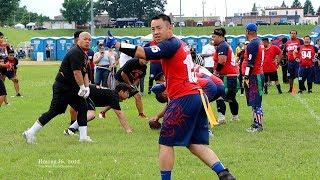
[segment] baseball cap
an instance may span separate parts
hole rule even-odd
[[[253,23],[250,23],[246,25],[246,30],[251,31],[257,31],[257,25]]]

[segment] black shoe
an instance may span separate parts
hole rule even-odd
[[[226,169],[224,170],[219,173],[218,174],[219,180],[236,180],[236,178],[230,173],[228,169]]]
[[[292,90],[289,90],[288,93],[292,93]]]
[[[22,96],[19,92],[18,94],[17,92],[16,97],[22,97]]]
[[[78,130],[73,128],[69,128],[65,130],[64,133],[66,135],[76,135],[76,133]]]
[[[298,94],[302,94],[303,92],[304,91],[300,90],[299,89]]]
[[[312,94],[312,90],[308,90],[309,95],[311,92]]]

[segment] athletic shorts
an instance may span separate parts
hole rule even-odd
[[[188,147],[192,144],[209,144],[208,123],[207,117],[201,101],[200,94],[194,94],[181,97],[170,101],[165,111],[163,119],[162,127],[160,132],[159,143],[160,144],[168,146],[184,146]]]
[[[0,79],[0,96],[8,95],[7,94],[6,89],[3,81]]]
[[[288,78],[294,79],[294,78],[298,77],[299,63],[296,61],[290,61],[292,62],[288,62],[288,68],[287,72],[288,70],[287,74]]]
[[[267,83],[269,81],[278,81],[278,76],[277,71],[273,72],[268,72],[264,73],[264,82]]]
[[[224,83],[225,91],[225,95],[224,100],[228,102],[231,101],[232,101],[236,98],[236,94],[240,86],[239,83],[238,77],[236,76],[222,76],[222,79]]]
[[[262,103],[262,99],[264,80],[264,75],[262,74],[258,75],[249,75],[249,87],[245,87],[246,93],[247,105],[250,106],[256,106],[260,107]]]
[[[3,71],[2,74],[3,75],[4,75],[9,79],[11,79],[15,77],[15,71],[13,70],[5,70],[7,71]]]
[[[308,83],[312,83],[314,78],[315,73],[314,72],[314,68],[312,67],[307,67],[309,68],[304,67],[300,67],[299,69],[299,73],[297,74],[299,74],[298,78],[299,82],[301,80],[305,80],[306,78]]]
[[[88,98],[86,99],[88,110],[95,110],[96,108],[94,103],[91,98]]]
[[[204,91],[208,98],[209,102],[213,102],[214,101],[220,97],[224,97],[225,95],[225,89],[223,84],[219,85],[217,85],[211,81],[209,81],[207,85],[204,87],[203,88]]]

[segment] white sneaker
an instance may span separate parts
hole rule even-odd
[[[94,141],[88,136],[87,135],[85,139],[79,139],[79,142],[90,143],[92,143]]]
[[[26,141],[26,143],[31,144],[36,144],[36,139],[35,135],[31,134],[26,131],[22,134],[22,135]]]
[[[232,120],[233,121],[239,121],[239,119],[238,115],[233,115]]]
[[[225,118],[225,117],[222,113],[218,113],[218,123],[221,124],[225,124],[226,123]]]

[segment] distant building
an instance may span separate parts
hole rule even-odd
[[[70,23],[64,19],[62,15],[58,15],[60,16],[54,16],[54,19],[43,23],[43,27],[47,28],[48,29],[75,29],[76,27],[75,21]]]
[[[258,13],[254,14],[252,12],[248,13],[235,13],[233,17],[226,17],[225,20],[226,24],[232,23],[242,25],[249,23],[254,23],[275,24],[318,24],[319,18],[318,16],[304,16],[303,12],[303,8],[292,8],[286,7],[283,3],[281,7],[275,7],[271,8],[267,7],[263,9],[261,14]]]
[[[117,18],[115,24],[115,26],[119,28],[128,27],[142,27],[146,26],[143,24],[145,23],[141,21],[137,18]]]
[[[106,13],[108,12],[103,12],[103,13],[94,17],[94,23],[97,28],[111,27],[110,26],[110,19],[108,14]]]
[[[188,26],[195,26],[200,23],[197,22],[202,22],[202,23],[204,26],[209,25],[213,26],[216,22],[220,22],[220,17],[218,16],[204,16],[206,17],[198,16],[182,16],[181,19],[179,15],[174,15],[170,14],[169,16],[170,16],[173,23],[174,24],[178,25],[180,23],[178,22],[183,22]],[[190,23],[190,22],[194,22],[195,23]]]

